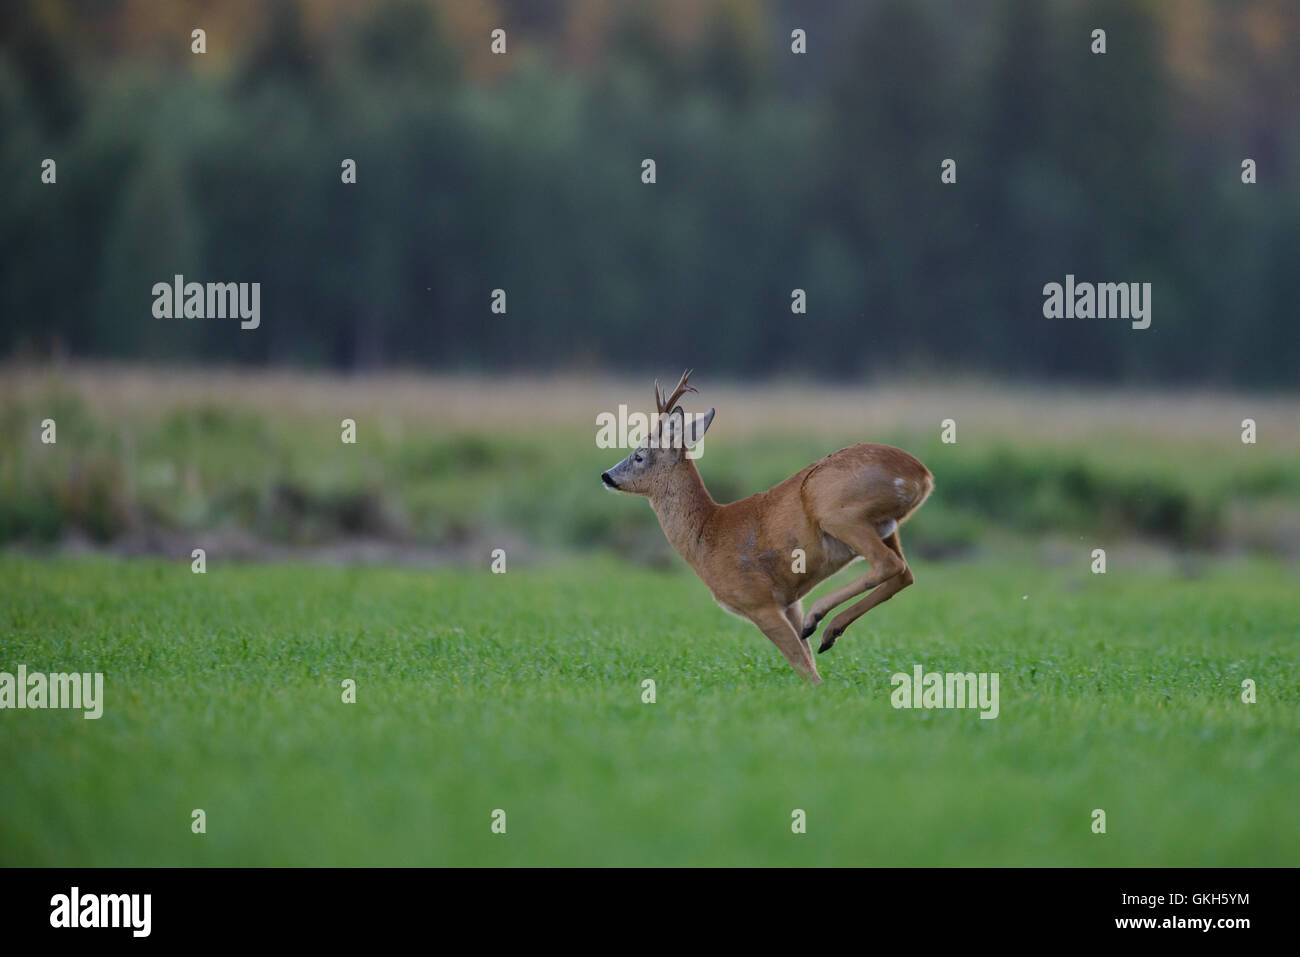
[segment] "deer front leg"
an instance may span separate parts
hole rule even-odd
[[[786,607],[783,612],[785,616],[797,633],[802,630],[804,619],[804,615],[802,607],[802,601],[798,599]]]
[[[786,609],[774,605],[749,615],[750,620],[774,643],[800,675],[815,685],[822,683],[808,643],[801,639],[791,620],[787,617]]]
[[[804,615],[801,599],[797,599],[785,608],[783,613],[787,621],[789,621],[796,634],[800,636],[803,654],[807,665],[812,671],[816,671],[815,659],[805,637],[801,633],[803,627]]]

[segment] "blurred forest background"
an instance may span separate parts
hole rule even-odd
[[[1300,346],[1294,323],[1300,295],[1300,6],[1286,0],[869,2],[528,0],[227,0],[220,2],[33,0],[0,7],[0,175],[0,355],[287,363],[354,370],[400,366],[486,370],[695,366],[730,375],[812,375],[858,381],[897,369],[1084,380],[1293,388]],[[178,273],[197,281],[261,281],[263,327],[238,335],[229,323],[153,320],[151,286]],[[1153,283],[1153,327],[1135,334],[1123,322],[1043,319],[1041,287],[1069,273],[1083,280]],[[507,290],[508,316],[489,313],[491,289]],[[957,159],[958,185],[940,184],[940,161]],[[58,160],[58,186],[40,183],[43,158]],[[808,315],[790,314],[793,288],[808,290]],[[790,53],[790,30],[807,30],[808,54]],[[491,54],[489,33],[507,29],[508,54]],[[357,185],[339,182],[344,157],[358,161]],[[207,30],[207,54],[190,53],[192,28]],[[640,162],[657,160],[658,184],[641,184]],[[1259,184],[1241,184],[1241,161],[1256,160]],[[1107,30],[1107,54],[1090,53],[1092,29]]]
[[[907,537],[920,556],[961,555],[1003,533],[1028,541],[1135,538],[1177,548],[1300,556],[1300,401],[1296,393],[1300,288],[1300,5],[1285,0],[864,2],[529,0],[228,0],[217,2],[34,0],[0,5],[0,543],[76,542],[185,556],[196,542],[235,555],[373,543],[386,557],[420,549],[479,562],[492,546],[580,551],[599,546],[655,561],[671,557],[648,508],[600,491],[596,477],[623,453],[594,447],[596,413],[648,405],[651,379],[694,366],[703,404],[719,408],[702,472],[719,501],[754,493],[843,444],[889,441],[921,455],[940,481]],[[1153,324],[1043,318],[1042,286],[1070,273],[1082,281],[1151,282]],[[261,323],[154,319],[152,286],[179,273],[192,281],[261,282]],[[959,444],[939,443],[939,422],[960,420]],[[340,444],[341,419],[357,421],[358,445]],[[45,417],[58,420],[58,445],[39,441]],[[1258,445],[1240,442],[1245,417],[1259,422]],[[807,290],[808,314],[791,314],[793,288]],[[57,185],[40,182],[44,158],[57,159]],[[792,29],[807,30],[807,54],[791,53]],[[957,160],[957,184],[941,184],[940,163]],[[1258,163],[1258,184],[1242,184],[1242,159]],[[491,53],[490,33],[507,30],[507,54]],[[644,158],[657,160],[657,184],[641,183]],[[344,158],[357,161],[357,184],[340,182]],[[508,294],[506,315],[489,310],[494,288]],[[206,30],[207,53],[191,53],[193,28]],[[1091,53],[1094,28],[1106,29],[1107,53]]]

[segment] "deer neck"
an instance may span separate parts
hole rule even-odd
[[[684,458],[672,471],[666,483],[649,500],[669,542],[680,555],[694,567],[701,534],[705,524],[719,506],[711,497],[693,461]]]

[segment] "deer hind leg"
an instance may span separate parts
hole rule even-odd
[[[864,614],[915,582],[914,577],[903,555],[897,529],[883,540],[884,545],[895,554],[902,565],[902,570],[884,581],[867,596],[836,616],[824,632],[819,653],[828,650],[847,627]]]
[[[751,621],[773,642],[799,674],[815,685],[821,681],[811,650],[807,642],[800,639],[798,631],[787,615],[788,610],[774,605],[749,616]]]
[[[868,524],[850,524],[831,526],[823,523],[823,530],[846,544],[869,562],[869,571],[858,579],[816,600],[805,618],[800,637],[808,638],[814,632],[822,619],[835,607],[897,576],[908,568],[898,545],[897,528],[887,538],[893,542],[891,546]],[[819,653],[830,647],[824,640]],[[835,643],[832,636],[830,644]]]

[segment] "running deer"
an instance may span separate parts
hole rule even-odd
[[[719,606],[754,623],[781,651],[796,671],[816,685],[821,679],[807,640],[830,610],[863,593],[871,593],[838,614],[824,630],[818,653],[826,652],[853,622],[915,581],[901,549],[898,527],[925,502],[933,487],[933,476],[921,462],[901,449],[875,444],[858,444],[830,454],[768,490],[727,505],[714,502],[687,450],[697,444],[711,425],[715,409],[688,418],[677,403],[684,393],[698,391],[687,384],[689,369],[666,399],[655,381],[656,416],[652,416],[651,434],[625,459],[600,476],[606,488],[647,497],[670,543],[706,584]],[[801,601],[815,586],[859,557],[866,559],[870,569],[855,581],[818,598],[805,615]]]

